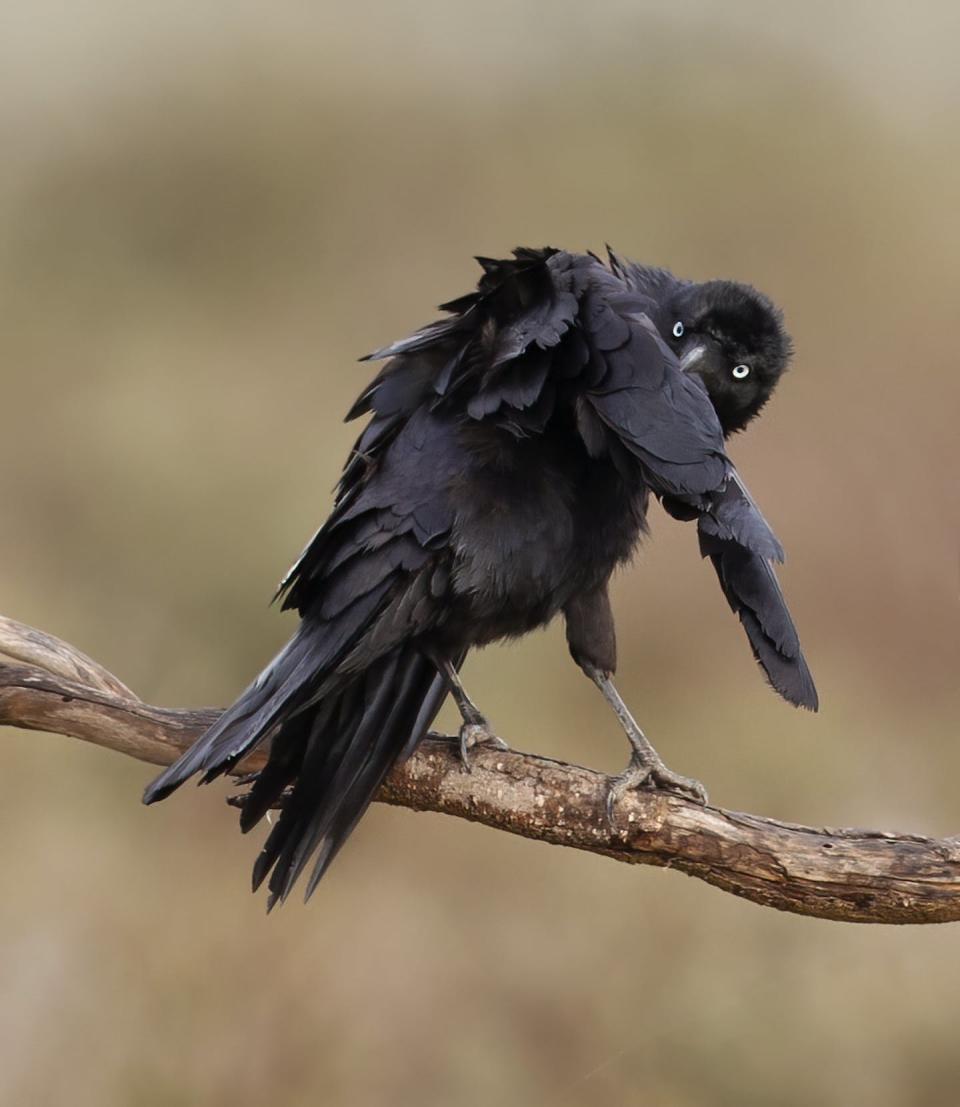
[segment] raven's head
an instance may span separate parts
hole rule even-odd
[[[772,394],[792,352],[791,341],[783,326],[782,313],[768,298],[750,286],[728,281],[717,280],[683,287],[672,300],[664,317],[666,338],[676,353],[682,370],[699,375],[702,380],[716,411],[725,436],[743,429],[759,412]]]

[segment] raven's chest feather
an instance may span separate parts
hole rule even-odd
[[[646,504],[645,489],[628,489],[612,464],[590,459],[577,439],[557,436],[496,443],[496,448],[470,454],[483,459],[457,475],[450,493],[457,509],[453,535],[454,565],[452,580],[455,594],[484,640],[523,633],[550,620],[573,596],[596,587],[631,553],[642,530]]]

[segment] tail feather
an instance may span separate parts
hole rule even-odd
[[[296,635],[263,674],[179,761],[160,775],[145,791],[145,803],[160,801],[198,771],[204,783],[230,770],[244,755],[269,738],[271,754],[241,806],[241,830],[249,831],[272,807],[279,806],[281,815],[269,834],[253,869],[254,890],[270,875],[268,908],[285,899],[312,856],[317,855],[306,895],[311,893],[362,815],[391,768],[412,753],[434,719],[447,693],[446,684],[434,665],[412,642],[397,647],[358,673],[329,682],[329,639],[323,627],[304,619]]]
[[[242,694],[186,753],[150,783],[144,794],[144,802],[149,804],[163,800],[197,772],[204,772],[203,783],[207,783],[234,767],[240,759],[267,738],[277,717],[290,700],[303,692],[305,672],[310,651],[310,636],[304,632],[307,623],[302,623],[297,633],[271,664]]]
[[[312,718],[301,753],[301,765],[292,782],[292,791],[282,800],[280,816],[267,838],[253,868],[252,885],[255,892],[275,865],[288,844],[302,840],[310,816],[319,817],[316,807],[331,790],[331,782],[337,768],[349,757],[355,742],[358,717],[363,717],[365,673],[336,696],[327,701],[328,710]],[[274,746],[281,754],[288,740],[297,741],[296,732],[289,735],[284,727]],[[265,771],[269,771],[274,758],[272,753]]]
[[[306,895],[310,895],[375,795],[386,774],[422,739],[445,695],[445,687],[437,681],[436,669],[412,647],[403,647],[379,661],[356,680],[345,694],[336,728],[321,722],[311,731],[309,746],[299,778],[255,866],[254,885],[259,885],[269,872],[270,906],[285,899],[312,856],[317,854]]]
[[[446,683],[424,659],[419,665],[426,671],[426,681],[422,672],[412,674],[412,679],[384,726],[384,732],[394,735],[380,755],[371,757],[341,799],[325,833],[325,838],[305,891],[305,899],[309,897],[366,810],[390,769],[407,758],[426,733],[447,694]],[[397,753],[396,737],[409,736]]]
[[[382,601],[390,582],[386,582],[354,601],[330,620],[305,618],[287,645],[240,697],[181,758],[156,778],[145,791],[144,802],[150,804],[164,799],[195,773],[204,772],[203,783],[207,783],[228,772],[248,753],[266,739],[272,738],[279,725],[311,700],[323,678],[340,657],[356,633]]]
[[[284,793],[296,779],[302,769],[310,730],[316,720],[303,713],[298,720],[292,720],[275,735],[271,743],[270,756],[267,764],[257,775],[240,808],[240,829],[245,834],[258,823],[271,808],[278,805]],[[318,710],[316,719],[329,719],[330,706],[324,703]]]
[[[343,735],[346,741],[342,757],[332,760],[323,746],[324,735],[322,731],[313,738],[321,747],[322,770],[312,773],[309,761],[301,778],[303,788],[295,788],[289,804],[285,806],[276,828],[278,844],[282,843],[273,866],[269,885],[272,899],[286,897],[313,852],[323,843],[330,825],[347,799],[350,786],[362,775],[369,764],[382,765],[385,773],[390,763],[385,756],[391,734],[388,722],[397,660],[391,658],[387,666],[376,665],[376,671],[365,674],[364,687],[352,726]],[[372,798],[372,791],[366,798],[367,804]]]

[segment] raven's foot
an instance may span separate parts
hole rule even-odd
[[[493,732],[488,722],[482,716],[479,720],[464,722],[457,736],[428,730],[426,738],[456,744],[464,772],[472,772],[469,751],[479,746],[507,751],[511,750],[509,744]]]
[[[465,772],[471,772],[469,750],[481,744],[507,751],[510,746],[495,734],[487,720],[470,698],[462,684],[457,668],[449,658],[441,658],[434,661],[439,671],[445,676],[448,687],[459,709],[463,722],[459,732],[459,750],[462,767]]]
[[[485,746],[502,750],[509,750],[509,746],[504,740],[494,733],[490,725],[484,717],[479,714],[472,719],[464,722],[459,731],[459,747],[461,763],[464,771],[468,773],[472,771],[469,751],[478,746]]]
[[[629,711],[616,689],[609,674],[586,666],[585,671],[597,685],[614,710],[632,747],[631,761],[625,771],[612,779],[608,789],[606,806],[608,819],[612,824],[616,803],[629,790],[643,788],[658,788],[676,793],[701,804],[707,804],[707,794],[703,786],[697,781],[677,774],[668,769]]]
[[[663,790],[676,793],[697,803],[705,805],[708,800],[706,790],[700,782],[676,773],[669,769],[657,755],[639,754],[635,753],[626,770],[612,779],[607,792],[606,807],[608,819],[612,824],[616,805],[626,792],[643,788]]]

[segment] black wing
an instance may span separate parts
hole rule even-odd
[[[640,464],[645,480],[675,518],[697,519],[701,552],[712,561],[728,603],[741,620],[754,654],[773,687],[791,703],[816,711],[819,700],[796,631],[771,563],[783,560],[783,549],[724,451],[723,434],[715,412],[700,378],[682,372],[674,355],[659,334],[642,302],[625,297],[603,276],[584,297],[592,310],[585,317],[600,320],[606,343],[588,337],[592,362],[603,366],[582,396],[587,412]],[[587,434],[588,441],[598,441],[595,427]]]
[[[246,752],[270,735],[282,721],[339,688],[350,675],[366,668],[398,645],[436,626],[444,614],[438,599],[446,583],[444,542],[453,519],[437,478],[441,463],[440,436],[432,433],[429,412],[420,411],[376,439],[369,426],[360,441],[375,441],[376,459],[363,464],[356,452],[346,468],[336,508],[280,588],[287,593],[286,606],[297,606],[303,618],[294,636],[251,686],[177,763],[160,776],[148,789],[147,801],[162,799],[192,774],[202,770],[206,782],[230,770]],[[448,456],[446,466],[452,470],[457,462]]]
[[[658,304],[639,288],[632,269],[611,254],[609,267],[595,257],[546,249],[516,251],[513,261],[480,260],[485,270],[477,291],[444,306],[452,315],[370,356],[391,359],[361,399],[353,412],[373,411],[375,433],[384,433],[400,419],[411,395],[437,409],[455,410],[462,419],[494,423],[516,436],[540,433],[559,409],[570,409],[581,437],[592,456],[608,455],[626,474],[638,472],[674,517],[698,520],[701,552],[713,562],[728,602],[740,618],[754,652],[774,688],[792,703],[816,710],[816,692],[771,562],[783,560],[783,549],[750,496],[726,453],[720,423],[700,379],[684,373],[652,320],[658,316]]]
[[[647,482],[675,518],[697,518],[701,552],[712,561],[728,603],[741,620],[755,656],[775,689],[793,704],[816,711],[819,700],[795,628],[771,563],[783,560],[783,549],[724,451],[723,433],[713,407],[699,378],[684,373],[642,306],[609,291],[605,277],[586,297],[595,304],[588,318],[600,318],[604,333],[616,337],[611,349],[589,339],[591,359],[604,367],[582,397],[588,411],[639,464]],[[606,320],[611,313],[619,320],[616,328]],[[595,427],[587,439],[597,441]]]

